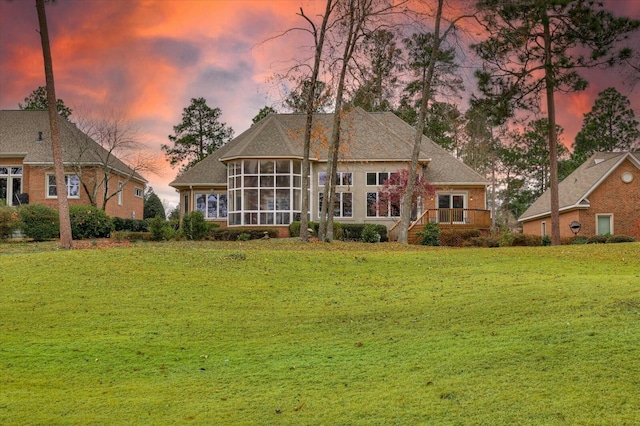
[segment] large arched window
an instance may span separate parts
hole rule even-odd
[[[242,160],[228,163],[227,167],[228,177],[228,225],[288,225],[294,220],[299,220],[301,203],[301,162],[294,160]]]

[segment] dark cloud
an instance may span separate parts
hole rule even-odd
[[[164,58],[169,64],[178,67],[189,67],[197,64],[201,57],[201,49],[197,44],[188,41],[169,38],[157,38],[148,42],[147,49],[151,54]]]

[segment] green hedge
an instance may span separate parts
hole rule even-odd
[[[69,213],[73,239],[81,239],[108,238],[113,228],[113,223],[110,217],[103,210],[90,206],[83,206],[77,205],[69,207]]]
[[[124,240],[135,241],[151,241],[152,234],[149,232],[122,231],[115,231],[111,233],[111,238],[118,241]]]
[[[25,236],[36,241],[41,241],[59,238],[60,233],[59,226],[59,216],[57,210],[41,204],[30,204],[21,206],[18,210],[21,223],[21,229]]]
[[[637,240],[636,239],[630,236],[622,235],[611,235],[606,241],[606,243],[617,243],[634,242]]]
[[[8,238],[12,235],[13,231],[19,229],[20,225],[19,215],[17,209],[14,207],[3,205],[0,204],[0,239],[4,239]]]
[[[278,229],[272,228],[250,228],[244,227],[240,228],[221,227],[210,230],[209,237],[214,240],[223,241],[233,241],[250,239],[251,240],[261,239],[265,237],[265,233],[270,238],[278,238],[279,234]],[[245,236],[248,235],[248,238]]]
[[[145,219],[132,219],[115,217],[111,220],[113,220],[114,231],[123,231],[144,232],[149,231],[149,221]]]

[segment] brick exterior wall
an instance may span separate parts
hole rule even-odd
[[[47,198],[47,175],[54,173],[53,167],[36,167],[25,165],[23,168],[23,192],[29,194],[29,204],[43,204],[53,208],[58,208],[58,203],[57,198]],[[144,192],[144,184],[136,181],[128,181],[123,188],[123,201],[122,205],[118,205],[118,195],[112,197],[108,202],[105,210],[108,216],[112,217],[131,218],[143,219],[143,215],[144,201],[142,197],[135,196],[135,187]],[[82,187],[80,193],[80,198],[68,198],[69,206],[80,205],[90,205],[89,197]],[[91,174],[96,172],[89,169],[83,171],[85,180],[90,181]],[[110,181],[110,185],[118,185],[118,181],[125,182],[125,178],[119,179],[115,177]],[[75,173],[68,169],[65,173]],[[101,205],[100,201],[97,205]]]
[[[596,234],[597,214],[611,214],[613,218],[613,234],[620,235],[628,235],[640,240],[640,169],[627,159],[614,170],[589,196],[590,208],[561,213],[560,222],[561,237],[569,237],[574,236],[569,227],[572,221],[577,220],[582,226],[579,235],[590,237]],[[542,222],[547,222],[547,233],[551,234],[551,227],[550,216],[523,223],[523,234],[541,235]],[[620,177],[626,172],[631,173],[635,179],[630,183],[624,183]]]

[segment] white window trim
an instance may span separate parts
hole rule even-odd
[[[123,195],[124,183],[121,181],[119,181],[118,184],[118,205],[122,206],[123,204]]]
[[[139,198],[143,198],[143,196],[144,192],[142,188],[138,187],[134,187],[134,196]]]
[[[546,221],[542,221],[541,224],[541,234],[543,237],[547,235],[547,225]]]
[[[609,218],[610,224],[610,235],[615,235],[614,226],[614,214],[612,213],[600,213],[595,215],[595,226],[596,234],[599,235],[607,235],[605,234],[600,234],[599,231],[598,226],[600,216],[601,217],[605,217]]]
[[[397,173],[397,171],[367,171],[365,174],[365,182],[367,187],[371,188],[376,187],[380,187],[384,185],[384,182],[380,182],[379,176],[382,172],[387,174],[387,179],[391,178],[392,175]],[[368,183],[368,175],[370,174],[375,174],[376,176],[376,184],[372,184],[374,185]]]
[[[45,173],[45,199],[57,199],[58,197],[57,195],[54,196],[49,195],[49,187],[50,189],[49,180],[49,176],[53,176],[55,178],[55,173]],[[78,195],[73,196],[68,193],[70,189],[66,181],[65,185],[67,192],[67,199],[80,199],[81,189],[79,186],[78,190]],[[68,176],[79,176],[75,173],[65,173],[65,178]],[[58,185],[56,181],[56,194],[57,194]]]

